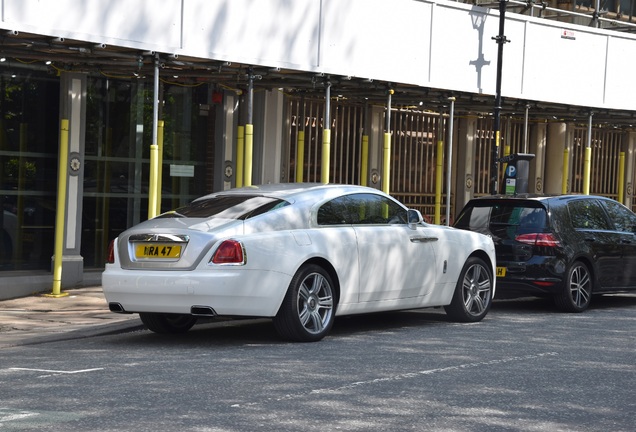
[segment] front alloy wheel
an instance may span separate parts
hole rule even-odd
[[[567,312],[582,312],[588,308],[591,300],[593,282],[591,274],[587,266],[580,261],[576,261],[571,267],[568,276],[567,281],[561,293],[555,297],[555,303],[560,310]]]
[[[301,268],[293,278],[279,311],[273,321],[276,329],[281,337],[290,340],[307,342],[320,340],[326,336],[333,325],[335,309],[334,290],[330,275],[321,267],[317,265],[311,264]]]
[[[481,259],[476,257],[471,257],[466,262],[461,273],[450,305],[445,306],[445,310],[451,319],[462,322],[476,322],[482,320],[488,312],[492,303],[493,276],[490,270],[486,263]]]

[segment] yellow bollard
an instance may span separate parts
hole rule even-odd
[[[363,135],[362,138],[361,162],[360,182],[362,186],[368,186],[368,157],[369,135]]]
[[[586,147],[585,150],[584,165],[583,188],[583,195],[590,195],[590,183],[591,161],[591,147]]]
[[[561,193],[563,194],[567,194],[568,190],[568,186],[569,166],[569,149],[565,147],[563,161],[562,180],[562,184]]]
[[[390,175],[391,153],[391,137],[390,133],[384,133],[383,163],[382,191],[389,194],[390,186]]]
[[[305,144],[305,131],[298,131],[297,139],[296,156],[296,183],[303,183],[304,158]]]
[[[161,214],[162,185],[162,179],[163,157],[163,147],[164,125],[164,121],[159,120],[157,130],[158,128],[157,137],[158,152],[157,171],[157,188],[156,207],[156,211],[155,215]]]
[[[619,152],[619,161],[618,184],[618,201],[624,204],[624,193],[625,171],[625,152]]]
[[[443,141],[439,140],[437,143],[436,173],[435,196],[435,206],[434,223],[438,225],[441,224],[441,198],[442,194],[443,172]]]
[[[53,271],[53,282],[52,293],[44,296],[53,297],[63,297],[69,294],[61,292],[62,265],[62,260],[64,241],[65,213],[67,186],[68,162],[69,119],[62,119],[60,131],[60,146],[58,178],[57,207],[56,215],[55,232],[54,260]]]
[[[324,184],[329,184],[330,159],[330,143],[331,129],[324,129],[323,132],[322,153],[321,174],[321,182]]]
[[[157,200],[157,175],[158,149],[158,145],[153,143],[150,147],[150,166],[149,183],[148,206],[148,219],[152,219],[156,216]]]
[[[253,152],[253,124],[245,124],[245,161],[244,182],[244,186],[248,187],[252,185],[252,168],[253,160],[252,162]]]
[[[236,162],[236,187],[239,188],[243,186],[244,174],[244,163],[245,141],[245,126],[237,126],[237,139]]]

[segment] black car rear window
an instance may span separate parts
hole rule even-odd
[[[180,217],[191,218],[217,218],[243,220],[289,205],[289,202],[276,198],[254,195],[221,195],[215,197],[197,200],[187,205],[170,212],[157,216],[160,218]]]
[[[467,207],[461,214],[455,225],[458,228],[466,229],[487,234],[497,232],[500,236],[503,231],[508,233],[508,237],[514,237],[514,235],[535,232],[543,232],[547,225],[547,213],[544,207],[540,205],[536,206],[531,203],[505,202],[485,203],[476,203],[472,206]]]

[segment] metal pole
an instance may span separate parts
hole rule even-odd
[[[61,293],[62,262],[64,243],[65,220],[66,214],[66,207],[68,164],[69,119],[61,119],[60,140],[59,164],[58,181],[57,204],[56,213],[54,255],[53,274],[53,283],[51,297],[60,297],[68,295],[68,293]]]
[[[446,198],[446,225],[449,226],[450,224],[451,193],[451,181],[452,165],[452,161],[454,118],[454,113],[455,97],[450,97],[449,100],[451,103],[450,107],[449,120],[448,143],[447,167],[446,190],[447,195]]]
[[[588,122],[588,128],[587,141],[585,150],[584,161],[583,191],[584,195],[590,195],[590,183],[591,163],[592,129],[592,119],[594,113],[590,112]]]
[[[328,79],[326,83],[325,102],[325,111],[323,129],[322,152],[322,158],[321,181],[324,185],[329,183],[330,159],[330,140],[331,132],[330,128],[331,122],[330,115],[331,83]]]
[[[149,186],[148,209],[148,219],[154,218],[157,214],[157,200],[158,192],[157,188],[158,174],[158,168],[159,150],[157,142],[158,128],[158,117],[159,77],[159,57],[157,53],[155,56],[154,69],[153,103],[152,142],[150,148],[150,173]]]
[[[526,104],[525,108],[524,129],[524,140],[523,153],[528,153],[528,144],[529,114],[529,110],[530,106]]]
[[[248,73],[249,74],[248,81],[248,87],[246,107],[247,121],[245,127],[245,148],[244,155],[245,159],[244,178],[244,186],[252,186],[253,148],[253,85],[254,77],[252,68],[249,68]]]
[[[164,126],[165,122],[163,120],[159,120],[157,130],[158,128],[157,139],[158,152],[157,171],[157,186],[156,209],[156,215],[161,214],[162,190],[163,157]]]
[[[496,92],[494,112],[494,122],[495,142],[492,148],[491,168],[490,172],[491,194],[498,194],[498,177],[499,157],[501,110],[502,101],[501,94],[502,69],[503,55],[503,44],[510,41],[504,36],[505,13],[507,0],[499,0],[499,35],[493,38],[498,45],[497,71],[496,78]]]

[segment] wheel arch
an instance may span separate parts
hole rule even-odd
[[[481,259],[486,263],[488,264],[492,272],[494,270],[492,270],[496,265],[496,263],[493,263],[489,256],[485,251],[481,250],[477,250],[472,253],[471,253],[467,259],[472,257],[476,257]],[[490,276],[494,276],[494,274]]]
[[[597,277],[598,274],[594,265],[594,261],[589,257],[584,255],[576,256],[570,262],[567,270],[569,270],[575,262],[579,261],[585,264],[591,274],[592,283],[592,294],[596,290],[598,286],[598,282]],[[564,283],[568,283],[565,280]],[[567,271],[566,276],[567,278]]]
[[[334,292],[335,298],[334,300],[335,308],[336,310],[339,301],[341,288],[340,285],[340,281],[337,272],[333,266],[329,261],[324,258],[320,257],[313,257],[303,262],[299,269],[306,265],[310,264],[314,264],[319,266],[326,270],[329,275],[334,285]]]

